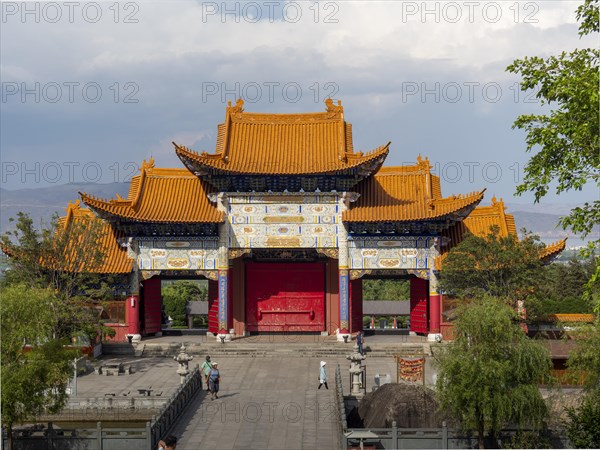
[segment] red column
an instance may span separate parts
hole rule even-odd
[[[129,297],[125,300],[126,304],[126,313],[127,333],[131,335],[140,334],[140,318],[139,307],[140,299],[139,294],[134,294]]]
[[[429,333],[433,333],[436,334],[440,333],[441,311],[441,295],[438,293],[430,293],[429,298],[429,315],[430,319],[429,328]]]

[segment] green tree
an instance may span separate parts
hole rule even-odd
[[[186,307],[188,301],[199,301],[207,299],[207,288],[190,281],[178,281],[169,284],[162,289],[162,294],[165,313],[173,319],[173,325],[180,326],[186,324],[187,311]]]
[[[12,449],[12,428],[15,424],[32,419],[44,412],[53,413],[60,411],[65,405],[67,398],[66,389],[69,378],[73,372],[73,359],[75,355],[73,351],[67,350],[63,346],[67,341],[53,338],[56,325],[56,317],[52,312],[55,304],[59,302],[53,290],[31,288],[22,283],[0,289],[0,303],[1,307],[0,322],[2,338],[0,342],[1,352],[1,378],[2,422],[8,431],[9,441],[8,449]],[[24,343],[31,344],[31,349],[24,350]]]
[[[6,271],[2,284],[6,286],[22,283],[30,289],[49,289],[54,291],[57,298],[51,305],[50,311],[55,315],[54,327],[54,336],[68,339],[74,334],[83,333],[93,342],[100,325],[96,306],[100,306],[102,300],[114,299],[113,286],[118,281],[116,276],[109,276],[98,273],[104,258],[102,241],[105,232],[99,221],[93,218],[72,221],[67,225],[56,216],[49,225],[36,228],[27,214],[19,213],[14,230],[1,237],[2,248],[10,257],[8,261],[11,270]],[[111,334],[114,330],[100,328],[102,333]]]
[[[363,279],[363,299],[367,301],[376,300],[385,300],[389,301],[404,300],[410,300],[410,283],[406,280],[378,279]]]
[[[486,294],[507,299],[516,307],[516,300],[523,300],[535,291],[542,268],[542,264],[539,258],[540,250],[542,246],[534,236],[526,235],[520,242],[515,235],[500,237],[496,226],[485,238],[473,235],[467,235],[460,244],[450,250],[443,264],[443,270],[440,277],[440,284],[444,291],[462,298],[476,298]]]
[[[600,448],[600,394],[596,392],[587,395],[583,400],[580,408],[569,408],[567,412],[569,419],[566,427],[568,436],[571,443],[575,448]]]
[[[454,324],[455,340],[438,351],[435,357],[438,370],[436,389],[441,409],[457,420],[465,430],[476,430],[480,449],[484,447],[485,436],[495,437],[503,426],[515,424],[521,428],[527,426],[539,428],[547,414],[547,408],[538,388],[538,383],[552,366],[547,350],[538,343],[527,338],[518,324],[515,311],[496,298],[486,297],[459,308],[458,317]]]
[[[506,70],[522,76],[521,90],[538,89],[537,96],[542,105],[556,106],[547,114],[527,114],[519,116],[513,124],[513,128],[523,129],[527,132],[526,142],[528,151],[537,150],[525,168],[525,179],[517,188],[518,195],[528,192],[534,192],[536,203],[549,192],[551,182],[556,182],[556,194],[571,190],[580,190],[589,182],[600,187],[600,159],[599,70],[600,50],[596,48],[585,48],[563,53],[545,59],[535,56],[515,60]],[[600,199],[572,209],[568,216],[561,218],[561,225],[585,236],[600,224]],[[599,33],[598,0],[586,0],[577,10],[577,17],[580,22],[579,35],[584,36]],[[595,240],[595,246],[600,245],[600,240]]]
[[[553,263],[543,267],[540,276],[536,292],[529,300],[527,310],[528,318],[542,319],[549,314],[572,313],[593,313],[593,304],[587,293],[585,286],[585,280],[589,280],[595,270],[596,262],[594,256],[583,259],[575,255],[566,263]]]

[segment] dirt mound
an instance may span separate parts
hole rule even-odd
[[[385,384],[375,391],[368,394],[360,401],[357,412],[365,428],[386,428],[392,426],[392,422],[396,420],[398,428],[424,428],[441,427],[441,421],[437,415],[438,404],[431,390],[421,386],[401,384]]]

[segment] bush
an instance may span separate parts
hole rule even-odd
[[[573,447],[578,448],[600,448],[600,393],[587,394],[579,408],[569,408],[567,411],[570,421],[567,425],[567,435]]]

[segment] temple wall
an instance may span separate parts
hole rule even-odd
[[[299,195],[285,194],[281,195],[232,195],[228,196],[227,226],[229,227],[229,248],[334,248],[338,246],[337,238],[339,229],[341,225],[341,212],[338,207],[338,196],[313,194]]]
[[[214,237],[208,237],[206,238],[180,239],[148,239],[138,240],[139,252],[137,256],[138,269],[145,270],[217,270],[218,246],[218,240]]]
[[[411,236],[383,236],[381,237],[351,237],[348,242],[351,269],[355,270],[366,269],[426,269],[432,267],[435,256],[434,237],[422,236],[415,237]]]

